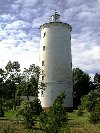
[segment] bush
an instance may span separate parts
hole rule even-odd
[[[96,123],[100,122],[100,90],[99,89],[97,90],[93,90],[88,93],[89,94],[85,96],[81,99],[82,103],[81,107],[88,110],[90,113],[89,121],[92,123]]]
[[[84,115],[83,114],[83,110],[81,106],[79,106],[78,109],[77,115],[80,116]]]
[[[94,108],[90,113],[90,117],[89,118],[90,122],[95,124],[96,123],[100,122],[100,98],[98,98],[98,101]]]
[[[46,112],[41,113],[40,118],[40,127],[47,133],[58,133],[61,129],[61,128],[65,126],[67,121],[66,112],[64,111],[63,104],[65,97],[65,93],[61,93],[55,100],[54,103],[49,112],[46,113]]]
[[[97,103],[98,99],[100,96],[100,90],[93,90],[89,92],[88,95],[86,95],[81,98],[81,102],[82,108],[87,109],[90,113],[92,111]]]
[[[41,115],[40,114],[41,111],[42,113],[42,108],[39,100],[37,99],[36,99],[32,102],[27,101],[29,102],[25,101],[23,101],[21,105],[19,107],[17,115],[22,115],[24,120],[23,121],[23,122],[26,126],[27,128],[31,128],[35,125],[37,116]]]

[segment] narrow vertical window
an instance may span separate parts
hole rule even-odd
[[[43,46],[43,52],[45,50],[45,46]]]
[[[44,76],[42,76],[42,80],[44,80]]]
[[[41,73],[43,74],[44,72],[42,69]]]
[[[44,61],[42,61],[42,66],[44,66]]]
[[[70,41],[71,39],[71,34],[70,36]]]
[[[43,39],[46,35],[46,32],[44,32],[43,37]]]
[[[72,62],[71,64],[71,69],[72,67]]]
[[[41,97],[45,96],[44,95],[44,91],[42,89],[41,91]]]

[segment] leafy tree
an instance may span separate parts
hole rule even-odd
[[[18,83],[19,85],[20,81],[20,63],[19,65],[18,61],[14,61],[14,62],[9,61],[6,66],[5,68],[6,70],[7,75],[6,80],[4,86],[5,90],[4,88],[6,99],[10,100],[9,99],[9,98],[13,100],[13,107],[15,110],[16,106],[16,92],[17,88],[16,83]],[[7,90],[7,94],[6,92]]]
[[[23,82],[22,80],[23,86],[23,95],[26,95],[28,98],[29,100],[29,96],[39,97],[38,96],[38,91],[39,89],[43,89],[43,88],[45,85],[44,84],[39,82],[40,69],[37,65],[36,67],[35,64],[31,64],[33,65],[30,65],[29,69],[26,69],[25,67],[23,74]]]
[[[94,77],[94,82],[96,89],[100,89],[100,74],[96,73]]]
[[[4,70],[1,68],[0,69],[0,98],[3,98],[4,94],[3,95],[4,89],[4,83],[6,75]]]
[[[5,68],[8,74],[9,73],[14,72],[17,73],[15,72],[20,72],[20,63],[19,65],[18,61],[14,61],[14,62],[9,61],[6,66]]]
[[[0,83],[4,82],[4,80],[6,77],[5,69],[4,71],[1,67],[0,70]]]
[[[80,103],[81,103],[80,98],[84,95],[88,94],[89,90],[90,92],[90,87],[92,90],[93,85],[92,87],[89,75],[84,72],[80,69],[78,68],[74,68],[73,71],[73,89],[74,103],[74,108],[77,108]]]
[[[43,89],[44,85],[45,86],[44,84],[39,82],[40,68],[34,64],[30,65],[31,66],[27,69],[25,68],[23,72],[24,73],[20,72],[20,64],[16,61],[13,62],[9,61],[6,66],[5,69],[6,70],[0,69],[0,98],[6,99],[5,100],[5,106],[7,106],[7,108],[12,108],[12,106],[9,105],[12,104],[13,104],[13,108],[14,110],[16,107],[16,105],[19,106],[21,101],[21,96],[27,96],[29,100],[29,96],[38,97],[38,89]]]

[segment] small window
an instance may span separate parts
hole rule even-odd
[[[42,76],[42,80],[44,80],[44,76]]]
[[[71,39],[71,34],[70,36],[70,41]]]
[[[41,91],[41,97],[45,96],[44,95],[44,91],[42,89]]]
[[[44,66],[44,61],[42,61],[42,66]]]
[[[42,70],[41,72],[43,75],[44,71],[44,70]]]
[[[72,62],[71,64],[71,69],[72,67]]]
[[[46,35],[46,32],[44,32],[43,37],[43,39]]]
[[[43,46],[43,52],[45,50],[45,46]]]

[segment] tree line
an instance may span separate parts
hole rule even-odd
[[[21,71],[19,62],[18,61],[14,61],[14,62],[9,61],[5,67],[5,69],[0,68],[0,97],[1,101],[5,101],[5,105],[6,107],[16,109],[14,108],[17,108],[15,107],[20,105],[20,99],[21,101],[20,97],[23,96],[27,96],[27,99],[29,99],[29,96],[38,97],[38,90],[43,88],[44,84],[39,82],[40,68],[34,64],[30,65],[28,69],[26,68],[24,68],[23,72]]]
[[[34,64],[30,65],[29,68],[24,68],[23,72],[20,69],[20,65],[18,61],[14,61],[14,62],[9,61],[5,67],[5,69],[0,68],[0,116],[4,116],[5,111],[14,110],[16,111],[16,117],[22,118],[19,116],[22,116],[23,120],[22,124],[23,124],[29,129],[35,130],[35,128],[39,126],[39,131],[40,129],[48,133],[55,133],[62,132],[64,127],[67,133],[68,133],[68,127],[66,127],[66,123],[68,122],[68,117],[63,107],[63,103],[66,96],[64,92],[61,93],[55,100],[49,111],[50,112],[43,112],[40,100],[38,98],[39,89],[43,89],[46,87],[44,83],[39,82],[39,77],[41,73],[41,71],[39,67]],[[81,114],[84,109],[85,109],[90,112],[90,120],[94,123],[100,122],[100,74],[96,73],[94,76],[93,82],[90,77],[90,76],[81,69],[79,68],[73,68],[72,72],[73,84],[73,100],[74,106],[73,104],[73,109],[79,109],[78,113]],[[27,97],[27,100],[22,99],[23,95]],[[33,96],[34,98],[31,102],[30,100],[30,96]]]
[[[29,68],[25,68],[23,69],[25,70],[21,71],[19,62],[18,61],[14,61],[14,62],[9,61],[5,67],[5,69],[0,68],[0,99],[4,100],[6,104],[7,107],[12,106],[9,108],[16,108],[16,106],[20,105],[20,97],[23,96],[27,96],[27,99],[29,99],[29,96],[38,97],[38,93],[39,89],[43,89],[45,86],[44,84],[39,82],[39,76],[41,72],[40,68],[34,64],[30,65]],[[77,109],[81,102],[81,98],[83,95],[87,95],[91,90],[95,90],[100,88],[100,74],[96,73],[94,77],[94,80],[92,81],[89,75],[79,68],[73,68],[72,72],[73,78],[73,95],[74,109]]]

